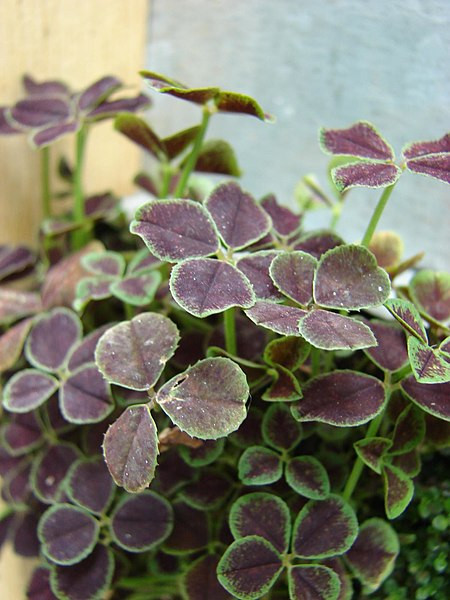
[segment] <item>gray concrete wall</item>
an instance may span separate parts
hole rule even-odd
[[[360,119],[372,121],[389,140],[398,154],[406,141],[438,138],[450,129],[450,1],[441,0],[153,0],[146,68],[172,76],[190,85],[213,85],[253,95],[265,109],[278,117],[274,126],[246,117],[219,114],[213,121],[209,136],[223,137],[234,145],[244,171],[242,185],[257,197],[273,190],[283,202],[293,202],[293,190],[301,175],[314,171],[325,185],[327,158],[317,146],[318,126],[345,127]],[[395,228],[405,238],[407,254],[426,249],[425,264],[442,269],[449,267],[450,187],[428,178],[406,173],[395,190],[381,223],[380,228]],[[349,242],[360,239],[380,192],[358,188],[350,193],[339,229]],[[150,118],[155,128],[164,134],[199,121],[199,108],[162,95],[157,97]],[[311,226],[325,225],[329,219],[323,212],[310,215],[308,222]]]

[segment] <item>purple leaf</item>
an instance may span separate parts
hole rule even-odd
[[[400,455],[396,455],[392,457],[388,456],[387,459],[391,462],[392,466],[397,468],[408,476],[412,478],[416,477],[420,473],[421,469],[421,456],[419,451],[416,447],[415,449]]]
[[[200,126],[195,126],[176,133],[163,139],[162,141],[169,160],[172,160],[181,154],[188,146],[194,142],[200,130]]]
[[[17,246],[13,247],[9,246],[0,246],[0,279],[4,279],[12,274],[19,273],[35,263],[36,260],[34,255],[29,248],[22,246]]]
[[[223,311],[234,306],[239,306],[245,308],[251,307],[255,301],[255,296],[251,284],[245,275],[231,264],[219,260],[204,258],[186,260],[176,265],[172,270],[170,282],[171,293],[176,302],[189,313],[201,318]]]
[[[309,313],[295,307],[280,305],[267,301],[258,301],[250,310],[246,310],[245,314],[256,324],[276,332],[282,335],[298,335],[298,326],[301,319]]]
[[[80,600],[84,598],[102,598],[110,588],[111,583],[114,571],[114,556],[111,550],[102,544],[97,544],[91,554],[79,563],[68,567],[56,565],[52,567],[51,576],[51,586],[52,590],[58,598],[63,598],[66,600]]]
[[[267,390],[266,389],[262,396],[262,400],[270,402],[289,402],[300,399],[302,396],[300,385],[296,377],[287,369],[279,365],[272,369],[270,373],[274,378],[274,380]]]
[[[93,513],[98,514],[104,513],[109,506],[113,498],[116,489],[103,459],[97,458],[93,460],[80,459],[72,465],[67,476],[66,491],[71,501]],[[89,481],[89,485],[85,484]]]
[[[374,188],[390,186],[396,182],[402,173],[401,169],[395,165],[386,163],[377,163],[366,161],[352,163],[336,168],[332,170],[332,179],[338,191],[342,193],[347,190],[353,187],[358,186]]]
[[[83,256],[81,260],[82,266],[88,271],[94,275],[117,276],[123,275],[125,268],[125,260],[122,255],[116,252],[108,251],[104,251],[100,252],[92,252]]]
[[[379,588],[381,584],[389,575],[393,569],[395,561],[400,549],[397,535],[392,527],[386,522],[378,518],[373,518],[366,521],[360,526],[360,530],[357,538],[354,544],[345,556],[352,570],[361,582],[368,588],[373,591]]]
[[[233,92],[221,91],[216,99],[215,103],[219,111],[230,112],[250,115],[264,121],[273,122],[273,117],[267,113],[266,114],[256,101],[251,97],[246,95]]]
[[[450,133],[447,133],[440,139],[433,141],[422,141],[409,143],[402,150],[403,154],[406,159],[416,158],[425,155],[446,152],[450,152]]]
[[[152,491],[145,491],[136,496],[129,497],[125,496],[115,508],[111,516],[110,528],[114,541],[122,548],[130,552],[143,552],[153,548],[165,540],[171,532],[173,527],[173,512],[171,506],[167,500]]]
[[[125,303],[135,306],[146,306],[150,304],[154,298],[159,285],[161,282],[161,275],[158,270],[150,272],[144,272],[134,275],[128,276],[121,280],[113,283],[110,288],[113,295],[121,300]]]
[[[267,214],[271,217],[273,230],[280,236],[289,236],[296,232],[299,229],[301,221],[301,216],[294,213],[288,208],[279,204],[275,196],[271,194],[264,197],[261,201],[261,205]]]
[[[356,538],[358,531],[358,524],[356,516],[350,505],[337,495],[332,495],[324,500],[310,500],[299,513],[294,523],[292,543],[292,550],[298,556],[309,559],[316,558],[323,558],[343,554],[351,547]]]
[[[385,496],[385,506],[386,514],[389,519],[394,519],[403,513],[411,501],[414,493],[414,485],[410,478],[399,469],[391,465],[385,464],[382,470],[384,482]]]
[[[431,385],[422,383],[416,381],[415,377],[411,375],[401,382],[401,388],[408,397],[426,412],[443,420],[450,421],[450,383],[436,383]]]
[[[422,270],[417,273],[410,282],[409,289],[413,300],[420,310],[421,309],[428,315],[439,322],[446,322],[450,317],[450,274],[445,272],[436,272],[429,270]]]
[[[28,413],[43,404],[58,388],[59,382],[52,376],[34,369],[23,369],[10,378],[3,391],[3,406],[8,410],[15,413]]]
[[[300,442],[302,435],[302,430],[300,424],[293,419],[291,412],[284,404],[276,403],[268,408],[264,415],[262,425],[262,433],[265,443],[279,451],[288,451],[293,449]]]
[[[239,497],[231,507],[229,518],[229,524],[232,535],[236,539],[252,535],[257,535],[267,540],[280,552],[284,552],[288,550],[291,534],[291,518],[289,508],[283,500],[275,495],[262,492],[256,492]]]
[[[161,262],[154,256],[149,252],[147,248],[142,248],[141,250],[136,252],[131,260],[128,265],[127,271],[127,275],[136,274],[143,271],[148,271],[157,268],[161,266]]]
[[[187,464],[193,467],[205,466],[214,462],[223,452],[225,440],[223,437],[217,440],[208,440],[203,442],[202,445],[197,448],[192,448],[185,446],[180,446],[179,451],[180,455]]]
[[[383,384],[375,377],[350,371],[337,371],[319,376],[309,381],[303,388],[303,398],[292,406],[293,416],[300,421],[317,421],[340,427],[347,427],[356,426],[368,422],[382,411],[385,403],[385,392]]]
[[[331,154],[357,156],[363,158],[369,158],[379,160],[394,160],[394,154],[391,146],[384,140],[376,129],[372,124],[365,121],[360,121],[345,129],[328,129],[322,128],[319,133],[320,144],[323,151]]]
[[[91,553],[97,541],[99,533],[99,523],[86,511],[78,507],[67,504],[57,504],[50,507],[41,517],[38,528],[38,536],[41,542],[44,555],[54,563],[62,565],[72,565],[79,562]]]
[[[187,484],[183,488],[180,493],[180,498],[189,505],[200,510],[211,510],[216,509],[222,505],[227,497],[230,493],[230,488],[231,482],[229,478],[223,474],[212,469],[203,469],[198,476],[195,481]]]
[[[71,465],[79,456],[79,452],[77,448],[70,444],[61,443],[56,445],[51,446],[34,462],[32,474],[33,490],[36,496],[43,502],[52,505],[57,498],[60,491],[60,487]]]
[[[179,554],[193,552],[199,550],[207,545],[209,540],[207,512],[196,510],[180,500],[176,500],[173,504],[174,518],[174,527],[171,534],[164,544],[164,550],[170,553]],[[160,471],[164,466],[159,466]]]
[[[29,138],[31,145],[37,148],[41,148],[48,145],[65,136],[65,135],[75,133],[81,126],[80,122],[76,120],[70,120],[65,122],[44,126],[39,129],[32,132]]]
[[[313,289],[313,281],[314,275],[317,265],[317,260],[309,254],[300,251],[280,253],[273,261],[270,267],[270,275],[277,288],[288,297],[304,307],[312,301]]]
[[[270,230],[272,225],[270,217],[257,203],[250,194],[244,192],[235,182],[229,182],[220,185],[214,189],[205,202],[205,206],[212,217],[222,239],[226,245],[237,250],[257,241],[264,237]]]
[[[130,226],[130,231],[140,236],[152,253],[163,261],[174,262],[187,258],[208,256],[217,252],[219,245],[219,240],[213,223],[210,217],[202,205],[191,200],[179,199],[150,201],[139,208]]]
[[[116,277],[108,276],[95,276],[93,277],[85,277],[78,282],[76,290],[76,297],[73,303],[74,309],[81,312],[91,300],[102,300],[111,297],[111,284],[116,281]]]
[[[239,478],[244,485],[265,485],[273,483],[277,481],[281,478],[283,471],[283,465],[280,457],[277,453],[262,446],[253,446],[246,449],[241,456],[238,464]]]
[[[38,447],[43,441],[43,432],[37,416],[33,411],[28,413],[13,415],[10,421],[4,425],[2,433],[3,441],[8,452],[12,455],[21,455]]]
[[[56,308],[40,318],[34,325],[28,337],[25,347],[25,353],[28,360],[33,366],[40,368],[46,371],[55,372],[60,370],[65,366],[69,354],[76,343],[81,339],[82,333],[82,327],[81,322],[75,313],[65,308]]]
[[[402,239],[399,235],[391,231],[380,231],[374,233],[369,245],[369,249],[375,256],[379,266],[386,269],[394,267],[399,264],[403,253],[403,247],[404,247]]]
[[[279,576],[283,568],[280,553],[266,540],[260,536],[252,535],[235,541],[229,546],[220,560],[217,569],[219,583],[237,599],[259,598],[268,592]]]
[[[396,324],[388,322],[371,320],[373,321],[364,321],[370,328],[376,339],[377,346],[365,350],[366,354],[371,358],[374,363],[382,369],[388,371],[396,371],[401,368],[407,363],[408,357],[406,345],[406,338],[404,332]]]
[[[339,577],[332,569],[321,565],[295,565],[289,570],[288,574],[289,596],[291,600],[307,600],[311,599],[324,600],[338,600],[341,586]]]
[[[22,317],[35,314],[42,311],[42,302],[39,294],[35,292],[24,292],[3,287],[0,287],[0,323],[10,323]]]
[[[425,433],[425,427],[424,412],[410,403],[400,414],[396,421],[394,431],[392,435],[392,446],[389,451],[389,455],[394,455],[407,453],[417,447],[423,440]]]
[[[261,444],[263,443],[261,432],[262,418],[261,412],[254,408],[249,412],[245,420],[235,433],[231,434],[228,439],[234,444],[241,448],[245,449],[249,446]]]
[[[148,107],[151,103],[150,99],[144,94],[139,94],[138,96],[131,98],[126,98],[109,101],[105,101],[85,115],[85,119],[88,121],[97,121],[109,118],[113,118],[117,115],[124,112],[138,112]]]
[[[114,128],[152,155],[161,158],[166,155],[165,145],[145,121],[139,117],[131,113],[124,113],[117,116],[114,123]]]
[[[219,89],[214,87],[206,88],[191,89],[176,80],[154,72],[146,70],[141,70],[140,74],[146,81],[147,84],[153,89],[160,92],[174,95],[178,92],[186,91],[196,93],[200,96],[197,98],[190,99],[190,101],[202,104],[214,98]],[[204,92],[206,98],[200,99],[201,92]]]
[[[22,128],[18,127],[13,127],[9,122],[7,115],[10,111],[9,107],[4,106],[0,106],[0,135],[12,135],[16,134],[23,133]]]
[[[369,327],[360,321],[324,310],[316,309],[307,314],[300,322],[298,330],[301,336],[305,338],[308,342],[317,348],[328,350],[354,350],[371,347],[376,345],[376,339]]]
[[[175,376],[162,387],[158,392],[156,400],[163,410],[171,419],[174,424],[191,436],[203,439],[216,439],[227,435],[238,428],[246,417],[246,409],[245,404],[249,395],[249,389],[245,375],[238,365],[229,359],[219,357],[199,361],[185,372]]]
[[[107,98],[115,91],[122,86],[122,82],[114,76],[105,76],[90,85],[83,91],[78,99],[78,108],[82,111],[87,111],[91,110],[97,106]]]
[[[433,154],[407,160],[406,165],[409,170],[416,173],[432,177],[446,183],[450,183],[450,151],[438,154]]]
[[[103,334],[97,345],[95,354],[97,366],[105,378],[110,382],[135,390],[147,390],[153,387],[161,374],[167,361],[174,354],[179,338],[178,330],[174,323],[165,316],[155,313],[141,313],[130,321],[126,321],[112,327]]]
[[[301,236],[295,244],[293,249],[297,251],[302,251],[312,255],[318,260],[325,252],[345,243],[342,239],[334,233],[329,231],[319,231],[306,234]]]
[[[99,219],[115,212],[117,209],[118,199],[108,192],[102,194],[98,194],[90,196],[85,199],[85,215],[92,219]]]
[[[423,322],[416,307],[409,301],[397,298],[390,298],[385,301],[385,306],[406,331],[414,336],[418,339],[426,344],[428,343],[427,334]]]
[[[275,251],[269,250],[252,253],[238,260],[236,264],[237,268],[244,273],[252,285],[257,300],[267,300],[276,301],[282,299],[282,296],[276,288],[269,274],[269,268],[273,259],[279,254]]]
[[[184,574],[182,582],[183,596],[189,600],[202,600],[209,598],[216,600],[227,600],[231,597],[220,584],[214,575],[216,571],[219,559],[216,555],[208,554],[190,563]]]
[[[22,460],[14,469],[7,473],[7,475],[3,482],[2,491],[2,498],[14,509],[24,509],[29,505],[32,494],[31,483],[31,464],[27,461]]]
[[[220,140],[209,140],[204,143],[199,154],[194,167],[194,171],[205,173],[220,174],[234,177],[238,177],[242,174],[237,161],[233,148],[226,141]],[[188,158],[182,161],[180,166],[184,167]]]
[[[112,324],[108,323],[96,329],[77,343],[73,348],[68,361],[67,367],[70,372],[87,363],[95,361],[95,349],[99,339],[103,334]]]
[[[426,441],[430,443],[432,447],[443,448],[450,446],[450,422],[444,421],[425,412],[426,432]],[[2,460],[0,457],[0,474],[2,474]]]
[[[265,348],[263,357],[265,362],[272,366],[281,365],[293,372],[301,366],[309,355],[310,346],[301,339],[293,336],[286,336],[288,337],[277,338],[271,341]]]
[[[317,459],[312,456],[296,456],[287,463],[285,472],[286,482],[299,494],[309,499],[320,500],[327,498],[330,492],[330,484],[327,472],[323,466]]]
[[[26,319],[10,328],[0,336],[0,373],[6,371],[15,365],[20,357],[27,336],[32,324],[32,319]]]
[[[71,373],[69,377],[64,381],[60,391],[60,408],[62,413],[67,421],[78,424],[95,423],[103,420],[111,413],[114,408],[114,404],[109,384],[104,378],[94,363],[87,363]]]
[[[71,116],[73,110],[68,101],[62,97],[52,96],[36,96],[27,98],[16,103],[10,110],[10,115],[13,121],[13,126],[16,122],[20,126],[27,128],[31,128],[40,127],[58,122],[65,121]]]
[[[56,96],[60,95],[69,97],[70,91],[66,84],[58,80],[46,80],[40,83],[37,82],[32,76],[25,74],[22,79],[23,86],[27,94],[31,96]]]
[[[26,594],[27,600],[57,600],[57,597],[53,593],[50,586],[50,572],[48,568],[39,566],[38,565],[33,572],[27,587]]]
[[[379,437],[369,437],[355,442],[354,449],[359,457],[364,463],[366,465],[378,474],[381,474],[381,470],[384,456],[392,446],[392,442],[390,439]]]
[[[450,382],[450,364],[445,358],[440,355],[439,351],[432,348],[424,344],[415,337],[410,336],[408,340],[408,353],[411,366],[415,377],[418,382],[433,384]]]
[[[18,521],[13,536],[13,549],[15,554],[27,558],[35,558],[39,557],[40,551],[40,546],[37,534],[37,515],[32,512],[26,512]]]
[[[356,310],[378,306],[387,300],[390,292],[390,281],[386,272],[378,267],[374,255],[361,245],[343,245],[328,251],[321,258],[318,265],[314,281],[314,298],[319,305],[330,308],[344,309],[352,309]]]
[[[158,448],[158,437],[155,423],[147,405],[136,405],[126,409],[124,413],[110,426],[105,436],[103,446],[105,459],[109,470],[116,484],[123,487],[127,491],[131,493],[139,492],[146,488],[153,478],[157,462]]]

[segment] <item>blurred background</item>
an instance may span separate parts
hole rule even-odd
[[[450,51],[450,2],[444,0],[194,0],[2,0],[0,7],[0,104],[6,104],[20,97],[20,75],[29,71],[38,79],[62,77],[78,88],[107,73],[115,74],[134,87],[143,87],[136,71],[145,68],[164,73],[192,86],[212,85],[253,95],[277,120],[272,126],[247,117],[220,115],[213,119],[209,135],[227,139],[235,148],[243,173],[242,185],[257,197],[274,191],[282,202],[294,204],[293,190],[302,175],[314,172],[325,188],[328,158],[318,148],[317,132],[320,125],[335,128],[347,126],[362,118],[373,122],[399,153],[406,141],[439,138],[450,128],[450,79],[447,75]],[[448,265],[450,218],[448,187],[437,181],[406,173],[398,184],[379,227],[394,228],[405,238],[407,255],[422,249],[426,250],[425,264],[440,269]],[[0,143],[0,216],[2,242],[23,241],[32,237],[39,219],[39,205],[34,180],[39,161],[23,139],[1,138]],[[132,179],[143,159],[129,142],[113,132],[110,121],[97,127],[89,143],[87,189],[110,188],[121,194],[134,194]],[[161,135],[200,122],[199,108],[153,92],[154,105],[147,115],[151,124]],[[349,242],[360,239],[380,192],[358,189],[350,191],[338,230]],[[322,210],[308,216],[307,226],[325,226],[330,218]]]

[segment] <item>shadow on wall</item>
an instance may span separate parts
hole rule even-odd
[[[447,0],[381,0],[366,2],[358,0],[248,0],[244,3],[233,0],[153,0],[146,68],[172,76],[192,86],[214,85],[252,95],[278,119],[275,125],[265,125],[255,120],[219,115],[213,122],[209,135],[227,139],[234,146],[244,172],[242,185],[257,197],[274,191],[282,202],[293,202],[293,189],[302,175],[314,172],[325,186],[327,159],[318,147],[317,136],[318,126],[345,127],[362,118],[373,122],[394,147],[398,156],[406,141],[439,138],[446,132],[450,119],[450,81],[444,70],[450,48],[450,9]],[[450,228],[449,191],[445,184],[406,173],[400,182],[383,216],[380,228],[395,228],[404,237],[406,254],[417,250],[417,239],[422,238],[421,246],[426,252],[424,265],[439,269],[448,266],[450,251],[446,242]],[[150,120],[157,131],[166,134],[200,120],[199,108],[172,98],[155,96],[155,107],[150,113]],[[349,195],[339,231],[349,242],[359,239],[374,208],[379,192],[355,188]],[[326,226],[329,217],[320,211],[309,216],[309,226]]]

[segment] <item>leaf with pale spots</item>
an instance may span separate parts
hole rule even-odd
[[[245,404],[249,395],[249,389],[245,374],[238,365],[228,358],[217,357],[201,360],[184,372],[177,375],[167,382],[158,392],[156,400],[163,410],[180,429],[193,437],[204,439],[215,439],[225,436],[239,428],[246,416],[246,409]]]
[[[325,252],[345,243],[338,235],[330,231],[325,230],[321,231],[307,233],[300,236],[295,244],[293,249],[296,251],[303,251],[313,256],[318,260]]]
[[[410,159],[406,161],[406,165],[409,170],[416,173],[432,177],[450,185],[450,152],[444,152],[428,155],[426,155]]]
[[[299,335],[298,330],[298,326],[301,319],[309,313],[298,308],[294,307],[276,304],[268,301],[257,301],[250,310],[246,310],[245,314],[256,324],[276,332],[282,335]]]
[[[103,420],[114,410],[114,404],[109,383],[104,378],[94,363],[88,363],[81,366],[71,374],[62,384],[59,395],[60,408],[64,417],[68,422],[80,424],[95,423]]]
[[[450,421],[450,383],[442,383],[426,384],[418,382],[412,374],[401,382],[401,388],[406,395],[410,399],[426,412],[445,421]]]
[[[178,330],[175,324],[165,316],[155,313],[141,313],[130,321],[126,321],[112,327],[103,334],[96,347],[95,356],[96,363],[103,376],[110,382],[135,390],[147,390],[154,386],[162,372],[166,363],[173,355],[177,346],[179,338]]]
[[[360,425],[371,420],[383,410],[385,402],[385,393],[383,385],[377,378],[356,372],[341,370],[337,370],[333,372],[313,378],[303,388],[303,398],[292,405],[293,416],[300,421],[317,421],[340,427],[348,427]]]
[[[376,340],[370,328],[361,321],[335,313],[319,309],[316,309],[307,314],[300,322],[298,328],[300,335],[314,347],[326,350],[354,350],[376,346]]]
[[[60,443],[49,447],[39,455],[33,464],[31,479],[34,493],[38,499],[47,504],[53,504],[59,496],[63,482],[71,465],[79,458],[80,454],[79,450],[73,445],[65,443]]]
[[[105,459],[109,470],[116,484],[123,487],[127,491],[131,493],[138,493],[147,487],[153,478],[157,463],[158,447],[158,439],[156,426],[149,409],[147,405],[135,405],[127,408],[124,412],[108,429],[104,439],[103,448]]]
[[[244,273],[249,280],[253,288],[255,294],[256,300],[266,300],[275,301],[280,300],[284,297],[276,288],[269,272],[269,268],[273,260],[278,254],[278,252],[270,250],[251,253],[238,260],[236,264],[237,268]]]
[[[315,270],[317,266],[317,261],[314,257],[307,253],[299,251],[280,253],[273,261],[270,267],[270,275],[273,281],[279,290],[288,297],[304,307],[312,301],[313,293],[313,281]]]
[[[170,287],[172,295],[176,302],[189,313],[201,318],[223,311],[234,306],[249,308],[255,303],[255,295],[250,282],[244,274],[231,264],[218,260],[203,258],[186,260],[176,265],[172,270],[170,281]]]
[[[219,245],[219,239],[214,225],[209,214],[202,205],[191,200],[179,199],[149,201],[136,211],[135,219],[130,226],[130,231],[140,236],[153,254],[162,261],[175,262],[188,258],[209,256],[217,252]]]
[[[329,308],[358,310],[378,306],[386,301],[390,292],[390,281],[386,272],[378,266],[375,256],[367,249],[359,245],[343,245],[326,252],[319,261],[314,280],[314,298],[317,304]]]
[[[332,179],[337,189],[342,193],[353,187],[368,187],[373,188],[386,187],[394,184],[399,178],[402,172],[400,168],[393,164],[389,163],[379,163],[367,161],[361,161],[348,164],[336,168],[331,171]]]
[[[364,350],[364,351],[377,366],[386,371],[396,371],[405,366],[408,360],[408,356],[405,333],[398,324],[384,321],[373,320],[364,322],[371,330],[375,337],[377,344],[378,345]]]

